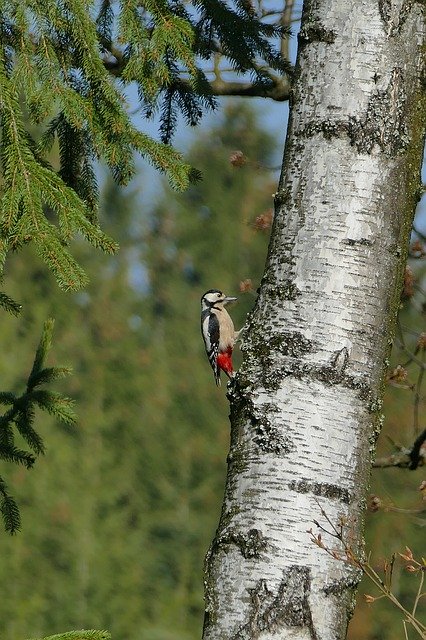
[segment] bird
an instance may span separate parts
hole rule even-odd
[[[225,307],[229,303],[238,299],[227,295],[218,289],[210,289],[204,293],[201,299],[201,330],[207,355],[214,374],[215,381],[217,386],[221,385],[220,374],[221,369],[231,380],[235,375],[232,360],[232,354],[235,342],[238,337],[240,332],[235,330],[233,322]]]

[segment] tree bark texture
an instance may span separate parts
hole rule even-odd
[[[305,2],[283,170],[275,200],[276,212],[265,272],[256,304],[244,330],[244,362],[229,393],[231,405],[231,444],[223,509],[217,533],[206,558],[206,593],[205,640],[333,640],[345,638],[359,576],[353,567],[335,560],[311,542],[308,532],[314,519],[326,526],[322,510],[336,526],[342,516],[348,519],[354,547],[362,550],[362,522],[372,458],[381,422],[382,387],[396,314],[412,217],[418,197],[426,115],[424,87],[425,4],[414,0],[310,0]]]

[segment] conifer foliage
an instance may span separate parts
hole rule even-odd
[[[44,453],[44,446],[42,438],[34,428],[35,409],[38,407],[66,423],[71,424],[75,422],[75,415],[72,408],[73,401],[59,393],[44,389],[45,385],[70,373],[70,369],[63,367],[46,367],[46,360],[51,344],[54,321],[50,319],[45,322],[40,342],[38,346],[32,368],[28,377],[25,392],[18,396],[11,392],[0,392],[0,403],[9,407],[0,418],[0,459],[22,465],[29,469],[33,466],[36,460],[36,456]],[[13,534],[20,528],[20,519],[18,507],[14,499],[9,493],[5,481],[0,476],[0,510],[6,531]],[[21,449],[15,444],[15,429],[28,446],[30,451]]]
[[[63,290],[78,290],[87,283],[86,273],[68,249],[75,235],[80,234],[92,245],[108,253],[116,252],[117,244],[101,230],[97,220],[98,193],[94,162],[104,161],[118,184],[125,185],[135,173],[134,154],[139,153],[167,175],[173,187],[183,190],[200,176],[170,144],[179,111],[191,126],[198,122],[204,109],[214,107],[214,101],[203,65],[217,54],[228,60],[235,71],[248,72],[261,84],[271,81],[263,70],[266,66],[283,71],[289,69],[270,42],[270,38],[281,35],[283,29],[260,22],[248,0],[227,3],[223,0],[101,0],[3,0],[0,19],[0,279],[9,252],[18,250],[30,242]],[[49,346],[52,324],[47,323],[24,395],[18,397],[8,392],[1,393],[0,402],[10,407],[1,418],[0,450],[1,458],[31,467],[37,454],[42,453],[43,445],[33,426],[34,408],[38,406],[66,421],[73,420],[68,400],[39,388],[66,372],[62,369],[46,369],[43,364]],[[137,86],[140,105],[147,117],[159,112],[161,143],[135,127],[127,105],[126,92],[130,85]],[[1,508],[7,531],[14,532],[19,526],[19,512],[3,480],[0,485]],[[0,293],[0,306],[16,316],[21,306],[5,293]],[[14,444],[14,426],[32,451],[22,451]]]
[[[89,630],[83,630],[81,631],[72,631],[64,633],[56,634],[52,636],[46,637],[40,640],[111,640],[111,634],[105,631]]]
[[[97,189],[93,160],[104,160],[119,184],[126,184],[134,173],[134,152],[139,152],[168,176],[174,188],[183,189],[198,175],[169,144],[180,111],[192,126],[199,121],[204,108],[214,106],[214,100],[200,62],[219,53],[230,61],[232,68],[240,72],[250,71],[260,83],[269,81],[261,65],[283,70],[288,68],[268,40],[281,29],[258,21],[250,1],[242,0],[228,5],[224,0],[128,0],[124,2],[79,0],[4,0],[0,22],[0,90],[2,186],[1,201],[0,266],[9,251],[33,240],[39,255],[53,272],[61,288],[74,290],[86,285],[86,276],[67,248],[75,233],[80,233],[94,246],[112,254],[116,244],[100,230],[96,220]],[[162,143],[156,141],[135,127],[126,105],[126,86],[137,84],[140,101],[147,116],[159,111]],[[60,166],[58,171],[48,163],[47,157],[55,142],[59,144]],[[36,140],[25,125],[26,117],[32,123],[44,126],[44,133]]]

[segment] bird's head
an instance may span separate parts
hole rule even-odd
[[[217,289],[212,289],[204,293],[201,299],[201,305],[203,311],[207,309],[215,308],[220,310],[228,303],[236,300],[236,297],[227,296],[221,291]]]

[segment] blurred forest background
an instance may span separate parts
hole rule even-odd
[[[256,113],[247,103],[229,102],[224,112],[197,133],[187,157],[204,174],[204,180],[180,195],[163,186],[161,195],[153,206],[141,205],[140,195],[146,188],[143,174],[132,189],[122,190],[106,179],[102,187],[101,225],[122,245],[115,257],[99,254],[82,242],[78,250],[92,282],[84,292],[68,294],[60,292],[53,278],[28,249],[8,260],[5,291],[24,305],[18,320],[3,313],[0,326],[2,387],[21,390],[34,353],[44,319],[56,318],[52,364],[70,364],[75,374],[56,387],[75,399],[80,421],[76,429],[42,417],[41,431],[48,451],[31,471],[9,465],[2,470],[22,511],[22,531],[12,537],[0,532],[0,640],[22,640],[82,627],[111,630],[114,640],[194,640],[200,637],[203,618],[203,560],[218,521],[226,471],[229,434],[225,388],[217,389],[204,352],[199,327],[199,298],[206,289],[217,287],[240,298],[231,311],[238,329],[253,304],[265,262],[277,176],[276,138],[261,128]],[[373,471],[371,493],[378,497],[366,517],[367,546],[372,552],[371,564],[379,569],[385,559],[409,546],[417,556],[425,552],[425,509],[419,489],[425,470],[389,469]],[[388,384],[378,455],[388,455],[394,447],[389,440],[411,446],[415,411],[423,429],[425,401],[419,367],[414,362]],[[350,626],[349,640],[398,640],[404,637],[400,613],[384,600],[367,606],[363,594],[375,592],[368,582],[361,584],[357,612]],[[400,320],[407,349],[414,352],[425,323],[424,297],[420,287],[424,270],[422,237],[412,251],[411,268],[416,280],[407,279]],[[403,562],[395,560],[395,587],[402,603],[409,608],[419,578],[405,571]],[[396,347],[389,372],[409,359]]]

